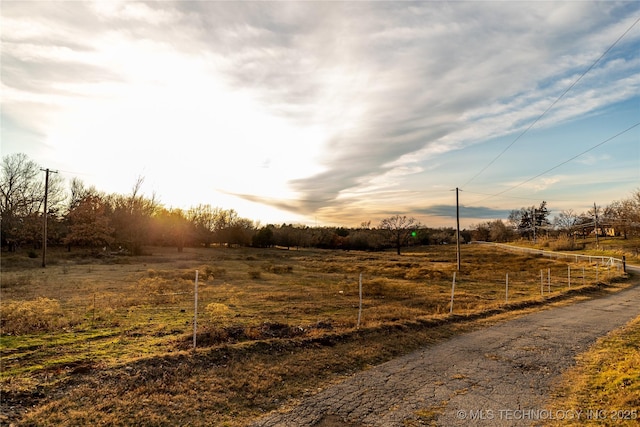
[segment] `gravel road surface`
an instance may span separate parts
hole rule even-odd
[[[548,394],[563,372],[574,365],[576,355],[585,351],[600,337],[628,322],[640,314],[640,285],[606,297],[542,311],[455,337],[439,344],[427,347],[355,375],[310,397],[288,413],[272,413],[254,423],[253,427],[290,426],[338,427],[343,426],[409,426],[428,425],[434,421],[441,426],[471,425],[504,426],[536,425],[548,415],[544,410]],[[638,284],[639,267],[627,267],[635,273],[634,281]]]

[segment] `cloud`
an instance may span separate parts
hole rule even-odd
[[[600,162],[609,161],[612,155],[605,153],[599,155],[589,154],[584,155],[577,159],[576,158],[576,162],[584,165],[591,166],[596,164]]]
[[[561,177],[557,176],[552,176],[554,177],[550,177],[540,178],[526,183],[522,185],[523,188],[527,188],[531,189],[534,193],[543,191],[548,189],[554,186],[562,181]]]
[[[325,221],[381,215],[391,209],[413,209],[422,214],[435,214],[446,205],[432,200],[433,208],[419,210],[424,195],[415,189],[436,184],[450,190],[483,166],[476,161],[459,166],[456,181],[435,166],[445,156],[497,138],[511,137],[525,130],[573,83],[636,18],[640,9],[637,3],[589,2],[409,2],[151,2],[99,1],[95,2],[9,2],[3,5],[2,61],[3,115],[16,129],[11,135],[23,134],[49,145],[73,135],[76,139],[64,153],[73,152],[91,136],[102,146],[118,138],[108,149],[129,149],[139,140],[178,140],[181,156],[193,158],[198,178],[208,179],[241,198],[301,214],[321,216]],[[640,33],[636,28],[535,125],[540,130],[600,112],[609,106],[640,96],[640,59],[636,56]],[[152,149],[133,152],[159,166],[184,161]],[[260,177],[226,179],[234,170]],[[523,162],[509,167],[523,169],[531,160],[522,155]],[[108,126],[112,120],[123,124],[119,132]],[[558,182],[541,182],[538,192]],[[515,179],[512,175],[496,185],[503,186]],[[479,207],[479,217],[492,210]],[[125,139],[127,132],[135,136],[136,142]]]
[[[494,8],[485,3],[392,5],[373,3],[351,3],[338,5],[277,4],[264,15],[243,11],[243,20],[215,33],[223,36],[228,56],[228,73],[233,84],[242,88],[251,87],[267,108],[291,120],[318,125],[326,129],[327,136],[320,162],[324,170],[316,174],[290,180],[291,187],[301,195],[300,211],[306,213],[316,209],[317,200],[332,202],[343,192],[350,191],[393,174],[393,169],[427,161],[437,153],[461,149],[478,141],[523,130],[600,54],[611,40],[598,35],[618,33],[631,19],[620,19],[621,10],[612,5],[568,4],[501,4]],[[640,93],[637,58],[609,58],[577,86],[571,95],[546,116],[542,124],[549,126]],[[611,73],[607,68],[614,68],[622,77],[613,84],[602,79]],[[605,13],[595,14],[594,7],[607,9]],[[398,183],[389,181],[387,188]],[[359,16],[355,22],[349,16]]]

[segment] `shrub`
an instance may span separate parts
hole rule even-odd
[[[583,248],[583,244],[576,244],[575,240],[569,237],[564,236],[550,242],[549,245],[550,249],[556,251],[569,251],[578,250]]]
[[[207,279],[210,277],[217,278],[224,277],[226,273],[226,269],[220,267],[216,267],[208,265],[203,265],[198,268],[200,276]]]
[[[59,301],[52,299],[41,297],[35,300],[3,302],[0,308],[0,328],[3,334],[9,334],[18,335],[41,332],[51,332],[78,323],[75,319],[67,317],[63,311]]]
[[[271,263],[266,263],[262,265],[262,269],[265,271],[270,272],[276,274],[283,274],[292,272],[293,268],[292,266],[286,265],[275,265]]]
[[[205,310],[212,318],[217,319],[225,316],[230,312],[230,308],[226,305],[221,303],[211,303],[206,306]]]

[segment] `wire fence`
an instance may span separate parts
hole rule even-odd
[[[618,268],[620,270],[625,270],[625,260],[623,259],[607,256],[600,256],[566,253],[562,252],[548,251],[532,248],[527,248],[504,244],[498,243],[477,241],[472,243],[494,246],[509,251],[537,255],[539,255],[553,259],[559,260],[563,259],[578,262],[582,261],[590,263],[596,263],[600,265]]]
[[[623,273],[623,260],[611,257],[565,254],[498,244],[491,244],[502,249],[548,257],[550,262],[538,262],[532,265],[506,263],[502,272],[487,267],[486,271],[458,272],[457,278],[449,268],[431,270],[425,265],[395,267],[387,274],[368,272],[361,274],[324,272],[318,280],[316,272],[302,272],[300,276],[291,274],[291,268],[272,273],[270,278],[261,277],[253,270],[247,271],[249,279],[226,278],[220,269],[221,279],[214,279],[214,275],[202,274],[197,287],[196,270],[186,271],[149,272],[118,287],[103,288],[93,292],[79,283],[74,291],[69,284],[52,286],[40,283],[41,292],[35,299],[6,301],[2,308],[2,331],[13,335],[64,330],[73,333],[103,330],[105,334],[116,331],[128,336],[147,336],[186,335],[207,328],[232,329],[242,325],[256,337],[273,332],[264,328],[264,324],[285,324],[298,329],[307,329],[313,323],[340,328],[352,328],[388,322],[412,321],[419,317],[438,316],[451,312],[474,312],[516,302],[543,298],[580,286],[609,282]],[[14,286],[36,285],[36,279],[32,278],[23,283],[15,277]]]

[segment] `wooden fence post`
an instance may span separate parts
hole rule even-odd
[[[509,277],[508,273],[506,273],[506,277],[505,292],[505,303],[508,303],[508,293]]]
[[[359,329],[361,320],[362,306],[362,273],[360,273],[359,278],[359,306],[357,320],[357,329]]]
[[[450,312],[451,315],[453,308],[454,296],[454,292],[456,280],[456,272],[454,272],[453,275],[453,279],[451,293]]]

